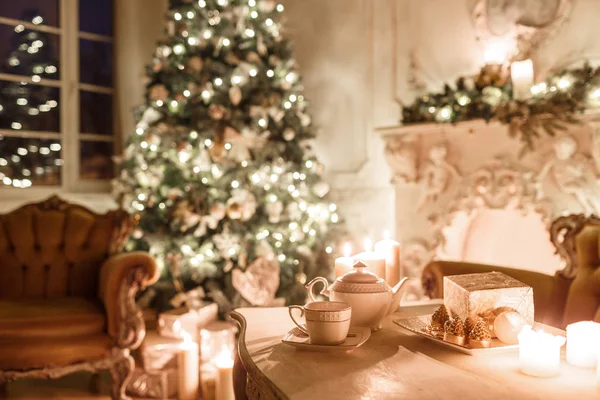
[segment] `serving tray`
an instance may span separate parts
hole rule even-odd
[[[430,340],[441,345],[462,353],[470,355],[482,355],[509,352],[518,350],[519,345],[507,345],[497,339],[492,339],[489,348],[471,348],[465,345],[465,346],[458,345],[444,341],[441,337],[436,336],[431,333],[429,329],[431,315],[416,316],[418,317],[405,318],[394,320],[395,323],[404,329]],[[536,324],[536,327],[542,324]]]

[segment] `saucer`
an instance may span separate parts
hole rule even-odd
[[[351,327],[345,341],[338,345],[318,345],[310,343],[309,337],[297,328],[293,328],[282,338],[282,342],[286,344],[303,350],[320,352],[341,353],[349,352],[356,349],[366,342],[371,335],[371,329],[368,327]]]

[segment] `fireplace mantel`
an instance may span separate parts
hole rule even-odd
[[[522,143],[508,136],[508,127],[500,123],[475,120],[453,124],[420,124],[381,128],[377,130],[385,143],[385,158],[390,168],[395,196],[395,234],[403,243],[404,275],[418,277],[423,267],[432,259],[482,262],[537,271],[552,274],[564,267],[564,261],[556,254],[549,235],[550,224],[557,216],[574,213],[600,214],[600,116],[596,114],[583,115],[582,124],[572,126],[555,137],[544,135],[537,141],[535,150],[519,158]],[[419,288],[415,285],[412,295],[420,297]]]

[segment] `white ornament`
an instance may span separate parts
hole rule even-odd
[[[242,297],[254,306],[259,306],[269,304],[274,298],[280,282],[280,267],[278,261],[272,258],[263,258],[262,257],[254,260],[243,273],[239,268],[232,271],[232,284]]]
[[[283,137],[286,141],[290,141],[294,139],[295,137],[295,131],[291,128],[286,128],[283,133]]]
[[[286,208],[287,215],[290,220],[295,221],[300,220],[302,217],[302,212],[299,207],[298,203],[294,202],[288,204]]]
[[[240,87],[236,85],[235,85],[230,88],[229,93],[229,97],[232,104],[236,106],[241,102],[242,97],[242,93]]]
[[[322,181],[314,185],[313,190],[315,194],[321,198],[325,196],[329,191],[330,189],[329,185],[326,182]]]
[[[500,341],[506,344],[518,344],[518,335],[523,327],[527,324],[524,318],[518,312],[512,311],[502,313],[495,318],[494,325],[494,332]]]
[[[263,13],[270,13],[274,10],[276,6],[276,2],[273,0],[262,0],[258,2],[258,9]]]
[[[299,119],[301,124],[303,127],[307,127],[310,125],[311,121],[311,119],[309,115],[302,113],[298,113],[297,115]]]
[[[278,223],[280,222],[281,216],[283,209],[283,205],[281,201],[277,201],[273,202],[270,202],[265,205],[265,209],[267,214],[269,223],[274,223],[272,224]]]

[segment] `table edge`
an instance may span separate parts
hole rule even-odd
[[[239,359],[248,376],[262,391],[266,390],[269,392],[264,394],[268,394],[269,398],[287,400],[288,396],[276,385],[254,364],[246,346],[246,338],[247,322],[244,316],[238,311],[235,310],[230,313],[230,317],[237,322],[239,326],[238,351]]]

